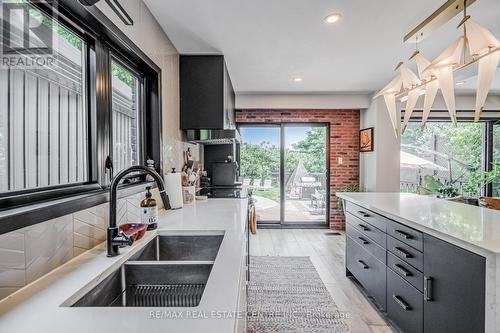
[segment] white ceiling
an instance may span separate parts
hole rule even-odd
[[[235,90],[240,93],[269,93],[286,92],[291,93],[372,92],[381,88],[396,74],[392,70],[398,62],[407,59],[414,50],[414,44],[402,44],[403,36],[440,6],[445,0],[287,0],[144,0],[175,46],[181,54],[204,54],[213,53],[224,54]],[[455,29],[461,17],[457,17],[418,45],[421,51],[430,60],[435,57],[459,35],[460,31]],[[500,0],[478,0],[468,9],[473,18],[489,29],[500,39]],[[326,25],[322,18],[333,12],[341,12],[344,18],[335,25]],[[303,77],[303,82],[293,83],[293,77]]]

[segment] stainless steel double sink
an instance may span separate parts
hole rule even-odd
[[[195,307],[199,304],[223,238],[223,234],[211,234],[209,235],[161,235],[157,236],[134,254],[122,265],[70,306],[75,307]]]

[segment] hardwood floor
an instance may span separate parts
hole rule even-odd
[[[360,290],[350,279],[345,276],[344,258],[345,248],[345,235],[332,235],[332,231],[325,229],[258,229],[257,234],[250,236],[250,254],[257,256],[309,256],[340,311],[350,315],[346,322],[349,326],[350,332],[375,332],[380,333],[395,332],[385,321],[373,306],[365,298]]]

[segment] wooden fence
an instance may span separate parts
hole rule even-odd
[[[85,93],[80,67],[62,56],[58,56],[56,66],[51,68],[23,70],[17,69],[0,69],[0,193],[5,192],[83,182],[88,181],[88,115],[84,97]],[[129,96],[113,89],[113,116],[115,124],[114,138],[115,170],[134,161],[134,152],[137,148],[137,124],[135,96]]]

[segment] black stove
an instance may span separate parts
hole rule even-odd
[[[247,190],[240,186],[208,186],[210,187],[203,188],[200,192],[201,195],[205,195],[209,198],[236,198],[238,199],[247,197]]]

